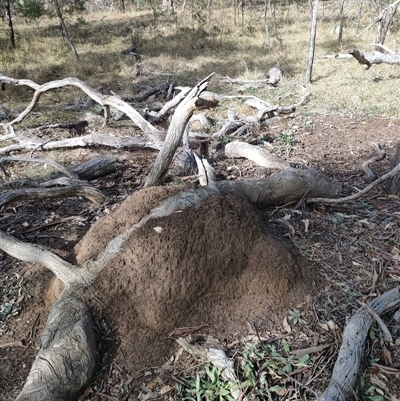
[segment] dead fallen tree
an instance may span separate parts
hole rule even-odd
[[[258,165],[262,167],[280,169],[278,170],[285,169],[291,165],[286,161],[257,146],[251,145],[244,142],[231,142],[226,144],[221,144],[217,146],[217,153],[219,157],[234,158],[245,158],[254,162]]]
[[[13,79],[0,74],[0,85],[27,86],[35,90],[32,100],[25,110],[9,123],[3,123],[2,125],[5,129],[21,122],[33,109],[39,100],[42,94],[50,90],[70,86],[78,87],[80,89],[96,102],[104,108],[105,122],[106,124],[110,117],[110,107],[113,107],[120,111],[125,113],[145,134],[152,138],[159,139],[161,132],[144,119],[132,106],[115,96],[107,96],[92,88],[80,80],[75,78],[66,78],[62,80],[54,81],[40,85],[28,79]]]
[[[334,59],[345,59],[354,58],[361,64],[366,66],[366,70],[370,69],[373,64],[381,64],[383,63],[393,65],[400,65],[400,55],[396,54],[385,47],[377,44],[376,46],[383,47],[388,53],[384,53],[379,51],[375,51],[371,53],[364,53],[357,49],[350,50],[348,54],[339,54],[329,55],[323,56],[323,58]]]
[[[0,167],[6,177],[10,177],[3,165],[7,162],[39,163],[49,165],[54,168],[63,175],[40,182],[34,182],[30,180],[25,180],[21,182],[10,181],[3,183],[3,190],[0,196],[0,207],[19,201],[72,197],[82,197],[91,201],[96,204],[100,204],[105,200],[106,196],[96,188],[82,180],[91,180],[106,175],[115,170],[115,157],[108,158],[100,157],[90,160],[75,167],[69,170],[51,160],[47,159],[12,157],[5,157],[0,160]]]
[[[400,65],[400,55],[394,54],[388,54],[377,51],[367,54],[362,53],[359,49],[353,49],[348,53],[355,58],[360,64],[365,65],[367,70],[374,64],[380,64],[384,63],[394,65]]]

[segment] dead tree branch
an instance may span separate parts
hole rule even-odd
[[[0,165],[2,165],[6,162],[14,161],[15,162],[20,162],[35,163],[46,164],[50,165],[56,169],[72,179],[78,179],[77,175],[67,169],[59,164],[50,159],[28,158],[9,156],[8,157],[4,157],[0,159]]]
[[[333,371],[330,383],[319,399],[321,401],[344,401],[352,398],[354,391],[354,387],[363,355],[365,341],[373,318],[368,309],[381,316],[400,307],[400,292],[398,287],[388,291],[372,301],[368,303],[368,308],[361,308],[347,323],[344,331],[342,344]]]
[[[226,144],[222,144],[217,148],[217,152],[220,157],[235,158],[245,158],[252,161],[260,166],[268,168],[273,168],[277,169],[282,170],[290,166],[289,163],[284,160],[257,146],[253,145],[243,142],[231,142]]]
[[[191,117],[195,109],[195,103],[199,95],[209,84],[209,80],[213,74],[211,74],[203,80],[191,90],[177,108],[173,116],[162,148],[158,155],[151,171],[146,180],[145,187],[157,185],[166,172],[171,162],[178,147],[187,124]]]
[[[394,54],[387,54],[376,51],[372,53],[368,54],[363,53],[357,49],[353,49],[348,53],[351,55],[361,64],[366,65],[366,71],[374,64],[378,64],[385,63],[393,65],[400,65],[400,55]]]
[[[379,144],[375,143],[371,143],[371,144],[375,149],[377,153],[377,155],[371,158],[364,162],[363,161],[362,167],[364,170],[366,174],[368,180],[371,181],[377,178],[376,174],[372,171],[369,165],[377,161],[381,160],[385,157],[386,153],[380,148]]]
[[[307,203],[318,203],[335,204],[346,203],[357,199],[369,192],[374,188],[380,184],[393,177],[400,172],[400,163],[390,171],[377,179],[370,184],[365,188],[355,194],[346,197],[340,198],[311,198],[306,200]]]
[[[12,121],[6,124],[3,123],[2,126],[11,126],[21,122],[32,110],[37,103],[42,93],[55,89],[67,86],[72,86],[77,87],[93,99],[97,103],[101,105],[105,110],[106,121],[109,113],[109,106],[113,107],[120,111],[125,113],[143,132],[151,138],[158,140],[161,132],[144,119],[132,106],[115,96],[107,96],[90,87],[82,81],[76,78],[67,78],[60,80],[49,82],[42,85],[39,85],[32,81],[27,79],[14,79],[0,74],[0,84],[10,84],[14,86],[27,86],[35,90],[31,103],[28,106],[21,114]]]
[[[66,197],[83,197],[97,204],[101,204],[105,199],[105,195],[95,188],[85,183],[75,183],[74,184],[62,187],[42,188],[29,188],[10,190],[3,192],[0,196],[0,207],[19,201],[26,200],[33,200]]]

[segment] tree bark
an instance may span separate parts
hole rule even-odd
[[[319,399],[321,401],[345,401],[351,399],[354,395],[354,387],[363,355],[365,341],[373,318],[366,308],[362,308],[347,322],[343,335],[343,340],[334,368],[330,383]],[[398,287],[388,291],[369,303],[368,307],[379,316],[399,308],[400,304],[400,293]]]
[[[307,64],[306,77],[305,76],[306,83],[311,83],[312,75],[312,71],[314,59],[315,48],[316,36],[317,24],[318,10],[319,0],[314,0],[314,4],[312,8],[312,18],[311,25],[310,40],[308,60]]]
[[[341,0],[340,6],[339,19],[339,29],[338,42],[340,46],[342,45],[343,33],[343,27],[345,18],[344,11],[344,6],[345,0]]]
[[[377,35],[376,39],[376,43],[382,45],[384,44],[388,30],[393,20],[394,15],[396,14],[399,3],[398,0],[387,7],[381,12]],[[379,46],[375,46],[375,50],[378,51],[380,50]]]
[[[257,146],[252,145],[244,142],[232,142],[224,145],[218,148],[217,152],[220,157],[235,158],[246,158],[254,162],[262,167],[268,168],[272,168],[282,170],[289,167],[289,163],[284,160]]]
[[[396,54],[387,54],[376,51],[372,53],[368,54],[363,53],[357,49],[353,49],[349,51],[349,54],[353,56],[359,63],[367,66],[366,69],[367,71],[374,64],[378,64],[385,63],[395,65],[400,65],[400,55]]]
[[[33,200],[54,198],[67,197],[83,197],[97,204],[101,204],[105,199],[105,195],[95,188],[87,184],[81,184],[74,183],[74,184],[62,187],[44,188],[28,188],[5,191],[0,196],[0,207],[15,202],[23,200]]]
[[[9,30],[10,47],[13,49],[16,48],[16,45],[14,32],[12,18],[11,13],[10,0],[5,0],[5,16],[8,22]]]
[[[211,74],[193,88],[179,105],[176,110],[173,116],[162,148],[157,157],[152,169],[147,178],[145,183],[145,187],[154,186],[158,184],[167,171],[169,166],[182,139],[183,134],[187,124],[191,117],[195,109],[195,103],[201,93],[208,85],[208,80],[214,74]]]
[[[36,357],[24,386],[16,401],[35,401],[39,400],[56,401],[74,401],[81,391],[90,381],[95,373],[98,356],[96,349],[96,338],[93,330],[94,324],[90,311],[87,305],[70,294],[65,290],[53,307],[42,335],[41,347]]]
[[[64,39],[69,46],[71,50],[76,61],[79,61],[79,56],[74,45],[70,39],[66,24],[64,19],[63,16],[58,0],[53,0],[55,8],[56,14],[59,20],[61,29],[62,31],[62,35]]]

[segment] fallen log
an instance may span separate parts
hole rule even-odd
[[[72,123],[65,123],[49,124],[43,125],[37,128],[41,131],[58,128],[67,129],[72,133],[81,135],[85,131],[88,126],[88,121],[84,120]]]
[[[49,316],[41,340],[41,347],[36,357],[24,386],[15,401],[34,401],[38,400],[67,401],[76,399],[82,389],[92,378],[96,370],[98,356],[96,348],[96,338],[93,330],[94,324],[90,311],[87,305],[69,293],[65,291],[55,303]]]
[[[354,395],[354,386],[357,378],[360,365],[363,357],[365,341],[367,337],[369,329],[374,318],[368,309],[370,309],[375,313],[380,316],[399,308],[400,306],[400,293],[399,288],[395,288],[386,292],[372,301],[368,303],[368,308],[364,307],[359,310],[347,323],[343,334],[342,344],[335,364],[330,382],[327,388],[319,398],[320,401],[345,401],[351,399]]]
[[[0,207],[23,200],[33,200],[54,198],[67,197],[83,197],[97,204],[101,204],[105,199],[107,197],[94,187],[84,183],[74,183],[74,184],[62,187],[42,188],[27,188],[10,190],[3,192],[0,196]]]
[[[362,53],[359,49],[353,49],[348,52],[352,56],[361,64],[367,66],[366,69],[367,71],[374,64],[379,64],[384,63],[394,65],[400,65],[400,55],[394,54],[388,54],[375,51],[373,53],[367,54]]]

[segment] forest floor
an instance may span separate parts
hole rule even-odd
[[[228,353],[243,361],[250,344],[262,347],[272,343],[283,361],[293,364],[288,374],[279,373],[279,367],[270,365],[268,379],[275,392],[269,392],[270,399],[294,399],[300,395],[313,398],[312,389],[319,393],[327,386],[340,344],[342,331],[347,319],[356,312],[362,302],[367,302],[400,282],[400,197],[389,194],[382,184],[357,201],[340,205],[305,204],[300,202],[258,211],[269,233],[273,233],[291,252],[308,260],[314,271],[312,288],[303,301],[292,305],[284,313],[280,322],[265,320],[265,325],[243,319],[222,338],[214,338]],[[367,185],[361,164],[376,154],[371,142],[378,143],[386,153],[386,159],[370,166],[379,176],[390,170],[391,162],[400,139],[400,124],[398,120],[380,119],[357,115],[350,116],[295,114],[276,120],[272,125],[247,137],[246,142],[260,137],[269,143],[274,153],[291,162],[301,162],[304,167],[312,167],[338,180],[343,186],[343,196],[356,192]],[[147,150],[114,150],[98,147],[93,149],[79,148],[57,153],[64,164],[75,165],[99,155],[116,156],[116,168],[114,172],[91,183],[107,195],[106,201],[98,207],[85,200],[76,198],[23,202],[3,208],[0,215],[0,228],[24,241],[46,246],[63,257],[71,258],[71,251],[95,222],[115,211],[122,202],[141,188],[157,153]],[[39,346],[41,333],[48,313],[57,296],[50,273],[40,266],[26,264],[0,252],[0,401],[13,400],[22,387]],[[102,340],[100,372],[79,400],[133,400],[180,399],[191,378],[199,371],[204,376],[203,363],[176,346],[167,359],[163,354],[158,363],[133,371],[118,352],[121,336],[126,335],[110,325],[106,311],[97,321]],[[400,387],[397,378],[400,371],[400,356],[398,350],[400,334],[400,322],[387,315],[385,321],[394,338],[393,343],[385,342],[378,326],[374,323],[368,338],[357,391],[359,399],[400,400]],[[239,180],[245,178],[259,178],[272,172],[243,159],[219,159],[214,155],[210,161],[220,179]],[[196,185],[196,176],[182,177],[181,172],[170,169],[165,186]],[[292,361],[295,351],[320,346],[327,346],[313,350],[301,366]],[[108,127],[107,133],[119,135],[132,129],[123,120]],[[195,335],[214,334],[205,326],[199,328]],[[250,386],[244,389],[250,400],[257,396]],[[243,312],[239,302],[236,306],[239,314]],[[13,166],[13,174],[18,174],[18,167]],[[144,352],[153,353],[150,345]],[[171,342],[166,331],[165,342]],[[45,156],[40,150],[35,156]],[[197,324],[209,324],[203,320]]]

